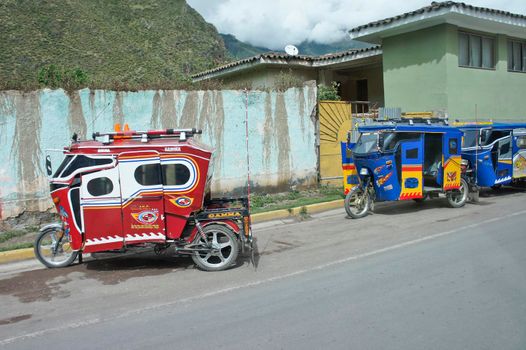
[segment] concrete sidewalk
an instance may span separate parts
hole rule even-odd
[[[260,226],[265,227],[280,224],[287,220],[295,220],[303,213],[308,215],[339,208],[343,208],[344,199],[328,202],[318,203],[290,209],[286,209],[267,212],[254,214],[251,216],[254,227]],[[33,248],[29,248],[25,249],[20,249],[4,252],[0,252],[0,264],[4,264],[24,260],[34,259],[35,257]]]

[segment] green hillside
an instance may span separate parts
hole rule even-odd
[[[95,88],[113,88],[130,90],[149,88],[173,88],[187,81],[190,74],[211,68],[226,61],[227,52],[221,38],[214,27],[207,22],[183,0],[44,0],[40,1],[26,0],[2,0],[0,6],[0,89],[33,89],[39,86],[39,72],[41,81],[59,79],[58,85],[85,85]],[[48,85],[56,83],[51,81]]]
[[[297,45],[300,55],[320,55],[353,49],[358,49],[371,46],[370,44],[348,39],[343,39],[337,42],[329,44],[322,44],[310,41],[305,41]],[[282,52],[285,50],[273,50],[261,47],[254,46],[239,40],[234,36],[230,34],[220,34],[225,43],[225,46],[232,58],[237,60],[257,55],[261,53],[273,51]]]
[[[252,56],[258,55],[258,54],[271,51],[270,49],[262,48],[263,47],[252,46],[251,44],[245,43],[237,39],[234,35],[228,34],[220,34],[225,44],[225,46],[231,58],[236,59],[240,59]]]

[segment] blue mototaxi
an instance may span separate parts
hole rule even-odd
[[[472,175],[470,180],[480,187],[491,187],[495,188],[513,183],[522,182],[526,181],[526,123],[490,123],[474,124],[466,124],[458,127],[464,132],[464,137],[462,145],[462,158],[467,161],[467,172]]]
[[[420,123],[403,124],[399,123],[388,123],[363,126],[359,127],[360,136],[352,150],[352,156],[359,183],[351,188],[345,197],[345,208],[349,216],[353,218],[359,218],[365,216],[372,208],[375,201],[413,200],[420,201],[426,198],[437,197],[442,193],[446,196],[451,207],[460,207],[464,205],[468,197],[469,185],[461,175],[461,146],[462,132],[457,128],[442,124]]]

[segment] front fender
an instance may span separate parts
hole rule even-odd
[[[39,233],[43,232],[49,229],[62,229],[62,224],[60,223],[54,223],[46,225],[44,227],[40,228]]]

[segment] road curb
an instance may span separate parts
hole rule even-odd
[[[283,219],[300,215],[302,212],[306,214],[312,214],[339,208],[343,207],[343,199],[329,202],[317,203],[293,208],[254,214],[251,217],[253,223],[259,223],[267,221]],[[19,249],[10,251],[0,252],[0,264],[8,263],[23,260],[34,259],[35,257],[33,248],[29,248],[25,249]]]
[[[22,260],[26,260],[35,258],[34,252],[34,248],[26,248],[24,249],[19,249],[10,251],[0,252],[0,264],[8,263]]]
[[[283,219],[291,217],[300,215],[302,211],[306,214],[311,214],[326,211],[343,207],[344,199],[333,201],[313,204],[287,209],[273,211],[254,214],[251,215],[252,223],[258,223],[266,221]]]

